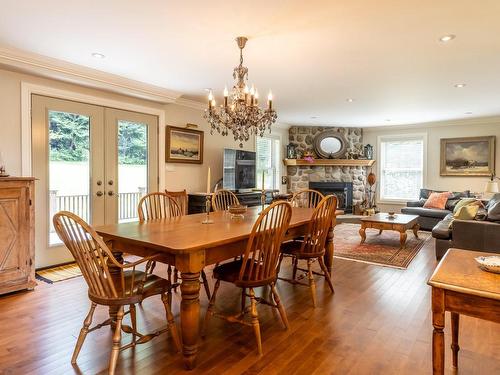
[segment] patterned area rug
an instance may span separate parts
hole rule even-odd
[[[359,233],[360,225],[354,224],[340,224],[335,227],[334,248],[334,257],[367,263],[391,267],[401,269],[406,269],[422,247],[426,241],[430,239],[432,233],[426,232],[418,232],[419,238],[415,238],[412,231],[408,231],[408,236],[405,249],[400,249],[400,236],[398,232],[392,231],[384,231],[380,236],[378,230],[374,229],[366,229],[366,240],[364,244],[360,245],[360,237]]]
[[[61,281],[81,276],[82,274],[80,269],[76,263],[72,263],[66,265],[54,267],[42,270],[36,271],[36,279],[43,281],[50,284]]]

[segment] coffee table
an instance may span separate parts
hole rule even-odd
[[[366,241],[366,229],[371,228],[378,229],[380,235],[383,230],[390,230],[400,232],[400,249],[405,248],[407,237],[407,230],[412,229],[416,238],[418,238],[419,223],[417,223],[418,217],[417,215],[396,214],[391,219],[387,213],[381,213],[361,218],[361,227],[359,231],[361,238],[361,245]]]

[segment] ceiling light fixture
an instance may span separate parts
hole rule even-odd
[[[453,86],[456,88],[462,88],[466,86],[466,84],[464,83],[458,83]]]
[[[456,36],[453,34],[447,34],[449,35],[445,35],[439,38],[439,41],[445,43],[450,41],[454,39],[455,39]]]
[[[318,116],[310,116],[311,119],[318,119]]]
[[[473,114],[473,112],[467,111],[469,112],[465,112],[464,114],[469,115]]]
[[[226,86],[223,93],[224,97],[224,103],[217,107],[212,91],[208,94],[208,107],[205,111],[204,117],[211,126],[211,135],[215,129],[219,133],[225,136],[232,132],[235,141],[240,141],[239,146],[243,148],[243,142],[249,140],[251,135],[258,135],[262,137],[267,129],[271,130],[271,125],[276,122],[277,114],[272,105],[273,97],[270,90],[266,109],[261,109],[258,104],[259,96],[257,89],[253,86],[249,89],[246,83],[248,80],[248,68],[243,65],[243,50],[248,39],[244,36],[235,38],[240,52],[240,64],[234,68],[233,75],[235,82],[230,94]]]
[[[105,55],[101,53],[99,53],[95,52],[91,54],[91,56],[97,59],[104,59],[105,57]]]
[[[346,101],[351,103],[355,100],[353,98],[347,98]]]
[[[388,122],[391,122],[391,119],[387,119],[384,121]]]

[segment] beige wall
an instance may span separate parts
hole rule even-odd
[[[473,192],[483,192],[484,186],[488,179],[487,177],[446,177],[440,176],[440,139],[445,138],[483,136],[488,136],[492,135],[496,136],[496,169],[500,168],[500,118],[486,118],[457,121],[455,125],[451,122],[445,123],[432,123],[422,124],[404,127],[370,128],[365,128],[363,133],[364,143],[368,143],[377,148],[377,137],[383,135],[395,135],[417,133],[426,133],[428,141],[427,144],[427,157],[426,182],[425,187],[432,189],[458,191],[470,189]],[[378,204],[384,210],[391,208],[398,209],[402,206]]]
[[[21,82],[37,84],[75,92],[164,110],[166,124],[160,124],[160,126],[170,125],[181,126],[191,123],[199,125],[199,129],[205,131],[205,144],[204,163],[200,165],[170,163],[166,164],[164,155],[159,156],[160,168],[166,168],[166,188],[173,190],[178,190],[186,188],[189,192],[205,191],[207,169],[211,166],[213,182],[222,177],[222,151],[223,147],[237,148],[238,144],[229,136],[223,137],[217,134],[210,136],[208,124],[203,118],[203,111],[175,104],[169,104],[165,105],[89,88],[8,70],[0,69],[0,149],[7,167],[7,172],[13,175],[21,175]],[[283,146],[288,143],[287,129],[277,129],[272,133],[280,136]],[[246,150],[255,150],[255,139],[251,140],[244,145]],[[164,142],[163,138],[160,142]]]

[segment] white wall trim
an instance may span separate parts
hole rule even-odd
[[[37,54],[3,46],[0,46],[0,64],[27,73],[89,87],[161,103],[171,103],[180,97],[181,93],[177,92],[153,85],[98,70]]]
[[[427,186],[428,160],[427,150],[428,144],[428,132],[423,132],[421,133],[397,134],[386,134],[377,136],[376,156],[377,164],[377,174],[379,177],[378,190],[377,188],[376,199],[377,203],[384,204],[390,204],[399,205],[403,204],[408,200],[404,199],[386,199],[382,200],[380,196],[381,192],[380,182],[381,178],[381,167],[382,169],[381,160],[381,144],[382,140],[393,139],[409,139],[413,138],[417,139],[423,139],[423,187]]]
[[[64,90],[51,87],[24,82],[21,82],[21,153],[22,176],[32,176],[32,148],[31,135],[32,131],[31,114],[31,98],[32,94],[44,95],[56,98],[70,100],[90,104],[119,109],[158,116],[158,166],[159,186],[161,190],[165,185],[165,169],[164,165],[165,144],[163,141],[165,137],[165,110],[128,103],[111,99]]]
[[[206,103],[203,103],[193,100],[180,97],[176,99],[175,104],[181,105],[182,106],[191,108],[199,110],[204,110],[208,107]]]
[[[386,131],[390,132],[393,131],[406,130],[413,129],[418,131],[427,128],[437,128],[451,126],[470,126],[485,125],[498,124],[500,127],[500,116],[488,116],[486,117],[480,117],[463,119],[429,122],[400,125],[379,126],[369,127],[362,127],[363,132],[367,133],[374,132]]]

